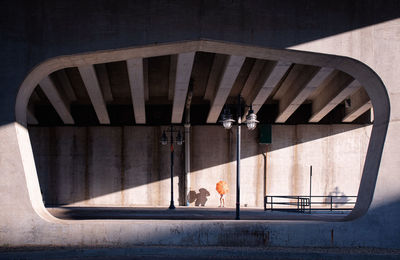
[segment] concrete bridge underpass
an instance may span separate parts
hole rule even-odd
[[[330,247],[354,247],[399,249],[399,208],[398,115],[399,69],[395,66],[400,58],[398,42],[398,2],[322,3],[315,1],[294,2],[290,8],[284,3],[222,2],[193,1],[190,5],[151,1],[142,4],[123,2],[110,6],[106,0],[95,4],[62,2],[10,4],[0,10],[2,38],[0,53],[3,62],[0,80],[0,132],[1,206],[0,243],[3,247],[34,246],[100,247],[167,246]],[[250,104],[260,123],[252,132],[242,125],[240,164],[240,205],[243,220],[235,221],[236,191],[237,125],[226,131],[219,122],[225,110],[244,121],[250,108]],[[163,133],[174,126],[173,139],[180,132],[184,140],[183,146],[174,145],[174,165],[171,179],[171,147],[160,144]],[[225,198],[225,208],[219,208],[220,197],[214,186],[223,179],[230,189]],[[167,210],[171,202],[171,180],[177,209]]]

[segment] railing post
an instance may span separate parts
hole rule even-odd
[[[271,196],[271,212],[273,209],[273,196]]]
[[[309,210],[311,214],[311,201],[312,197],[311,199],[312,195],[312,165],[310,165],[310,184],[309,199]]]
[[[304,212],[303,207],[303,198],[300,198],[300,202],[301,212],[303,213]]]
[[[268,198],[266,195],[264,198],[264,211],[266,211],[267,207]]]
[[[330,196],[330,211],[332,212],[333,208],[332,205],[333,207],[332,201],[333,203],[332,196]]]

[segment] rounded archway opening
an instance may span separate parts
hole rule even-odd
[[[145,206],[163,206],[168,203],[168,151],[163,151],[158,139],[166,125],[185,123],[185,105],[191,92],[191,180],[192,189],[185,187],[184,164],[184,149],[177,150],[178,166],[176,179],[177,201],[184,205],[190,192],[195,193],[195,200],[190,203],[214,207],[217,200],[206,193],[214,192],[212,178],[229,179],[234,165],[232,145],[236,137],[233,132],[227,132],[216,124],[223,106],[233,105],[236,96],[240,95],[257,110],[259,119],[272,133],[272,144],[264,145],[258,134],[265,130],[245,134],[243,164],[250,174],[242,181],[247,184],[243,199],[243,207],[264,209],[265,196],[277,196],[275,202],[280,199],[297,207],[299,196],[307,199],[311,182],[311,196],[322,196],[313,200],[316,207],[340,208],[343,202],[354,202],[351,214],[317,216],[318,218],[335,220],[358,217],[365,213],[371,202],[389,116],[389,106],[386,91],[378,76],[363,64],[349,58],[293,51],[278,50],[207,41],[197,41],[110,51],[56,58],[43,63],[27,76],[18,94],[16,109],[18,122],[30,128],[35,159],[46,205]],[[178,83],[194,77],[194,87],[190,91],[187,85]],[[313,219],[313,215],[301,215],[289,219]],[[313,177],[309,178],[310,166],[313,166]],[[36,171],[25,172],[35,177]],[[97,185],[102,178],[105,183]]]

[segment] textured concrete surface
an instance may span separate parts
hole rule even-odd
[[[272,247],[268,248],[230,247],[131,247],[129,248],[11,248],[7,251],[0,250],[0,259],[10,259],[14,258],[23,259],[53,259],[147,259],[226,259],[324,259],[358,259],[362,260],[375,259],[397,259],[400,255],[399,250],[392,250],[372,248],[360,248],[356,249],[350,248],[288,248]]]
[[[30,2],[16,1],[1,4],[0,79],[0,130],[1,208],[0,241],[2,246],[52,245],[65,246],[128,246],[137,245],[234,246],[339,247],[369,247],[400,248],[400,203],[399,180],[400,156],[399,146],[400,90],[399,65],[400,60],[399,29],[399,1],[327,1],[302,1],[266,3],[234,1],[203,1],[185,2],[153,1],[133,2],[121,1],[116,4],[107,1],[91,2]],[[40,191],[28,134],[25,128],[14,121],[24,124],[27,101],[31,91],[45,74],[66,66],[92,64],[106,60],[118,60],[146,55],[196,50],[198,43],[188,43],[178,51],[174,48],[138,49],[134,56],[125,48],[116,59],[113,53],[92,53],[79,57],[66,55],[146,45],[201,39],[241,43],[231,46],[207,42],[200,46],[205,49],[210,48],[215,52],[237,55],[243,53],[262,58],[270,55],[283,60],[302,61],[340,67],[364,85],[374,108],[374,123],[360,187],[360,207],[355,210],[354,216],[363,216],[348,222],[282,221],[158,221],[145,220],[127,221],[64,221],[54,218],[45,210],[41,201]],[[329,56],[317,56],[292,50],[323,53]],[[243,44],[262,47],[257,49],[246,48]],[[290,52],[278,51],[291,48]]]
[[[46,205],[64,205],[161,206],[169,205],[170,192],[169,173],[169,150],[158,143],[161,127],[127,126],[118,127],[30,127],[30,134],[40,185]],[[273,143],[267,146],[258,144],[258,131],[243,130],[242,139],[242,148],[241,207],[263,207],[264,195],[308,196],[310,183],[309,166],[313,166],[312,194],[321,196],[334,195],[356,196],[357,194],[370,135],[371,126],[351,125],[273,125],[272,130]],[[215,207],[219,205],[219,196],[215,189],[216,183],[221,180],[226,181],[231,191],[226,195],[226,207],[235,207],[236,169],[236,131],[227,131],[221,126],[193,126],[191,133],[191,168],[189,192],[184,195],[184,148],[176,145],[174,177],[175,202],[182,205],[188,195],[191,206]]]
[[[63,206],[61,207],[51,207],[46,209],[55,217],[68,220],[119,220],[140,219],[144,220],[148,219],[173,220],[235,220],[235,216],[236,208],[210,208],[177,206],[175,210],[170,210],[166,207],[115,207],[109,206],[105,207],[91,206]],[[309,220],[324,221],[328,217],[333,220],[340,221],[343,216],[350,211],[322,211],[310,213],[307,212],[303,213],[291,212],[280,210],[266,210],[258,208],[241,208],[240,215],[240,220],[255,220],[259,221],[272,220]]]
[[[33,147],[39,179],[44,200],[47,205],[73,204],[78,205],[164,205],[169,205],[170,197],[170,173],[169,146],[163,146],[158,142],[163,128],[157,127],[68,127],[48,128],[31,128],[31,134]],[[176,145],[175,160],[175,173],[174,184],[176,204],[182,200],[184,194],[178,192],[183,188],[183,147]]]

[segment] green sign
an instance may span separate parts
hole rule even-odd
[[[272,143],[272,128],[271,124],[260,124],[259,127],[259,135],[260,133],[259,139],[259,143],[262,144],[268,144]]]

